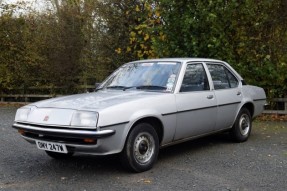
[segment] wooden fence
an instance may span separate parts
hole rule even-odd
[[[63,87],[56,87],[42,86],[40,87],[29,87],[23,88],[13,89],[10,94],[5,94],[0,92],[0,102],[6,102],[15,103],[13,102],[20,103],[28,103],[42,100],[50,98],[63,96],[62,94],[48,93],[46,92],[56,92],[55,91],[55,89],[60,89]],[[95,85],[80,85],[76,87],[78,93],[80,93],[91,92],[95,90]],[[43,92],[42,93],[39,93],[39,92]]]
[[[265,109],[263,113],[268,114],[287,114],[287,98],[273,98],[268,101],[268,104]]]

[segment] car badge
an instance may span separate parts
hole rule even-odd
[[[48,121],[49,120],[49,116],[48,115],[44,117],[43,121]]]

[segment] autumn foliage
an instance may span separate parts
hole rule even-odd
[[[24,3],[20,4],[6,4],[0,1],[0,93],[10,93],[22,87],[46,87],[47,93],[60,93],[65,94],[78,92],[77,86],[101,81],[112,71],[125,62],[140,59],[164,57],[203,57],[221,59],[230,63],[235,69],[239,71],[248,83],[264,87],[269,97],[284,97],[287,93],[287,4],[287,0],[269,1],[248,0],[244,1],[216,0],[203,1],[197,0],[159,0],[155,1],[145,0],[53,0],[44,1],[40,11]]]

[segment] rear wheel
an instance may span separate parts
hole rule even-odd
[[[236,142],[242,142],[247,141],[250,135],[252,126],[252,119],[249,110],[246,108],[242,108],[239,113],[237,117],[235,122],[231,131],[231,134],[233,138]]]
[[[131,131],[128,137],[124,148],[121,154],[121,160],[123,165],[129,169],[136,172],[142,172],[151,169],[155,162],[156,162],[159,150],[159,141],[158,136],[153,126],[147,123],[141,123],[137,125],[131,130]]]
[[[47,151],[45,151],[47,155],[51,157],[51,158],[58,159],[68,159],[72,157],[74,153],[71,152],[67,153],[62,153]]]

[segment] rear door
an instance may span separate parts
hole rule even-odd
[[[208,79],[206,73],[203,63],[188,63],[185,72],[179,93],[174,96],[176,96],[177,112],[177,126],[174,140],[178,140],[207,133],[213,130],[215,126],[216,117],[217,109],[216,100],[214,92],[210,88],[210,84]]]
[[[239,109],[242,98],[241,88],[239,86],[239,80],[235,76],[224,64],[218,63],[206,63],[213,82],[215,96],[217,101],[218,109],[216,123],[215,130],[219,130],[228,128],[232,126],[237,114],[238,109]]]

